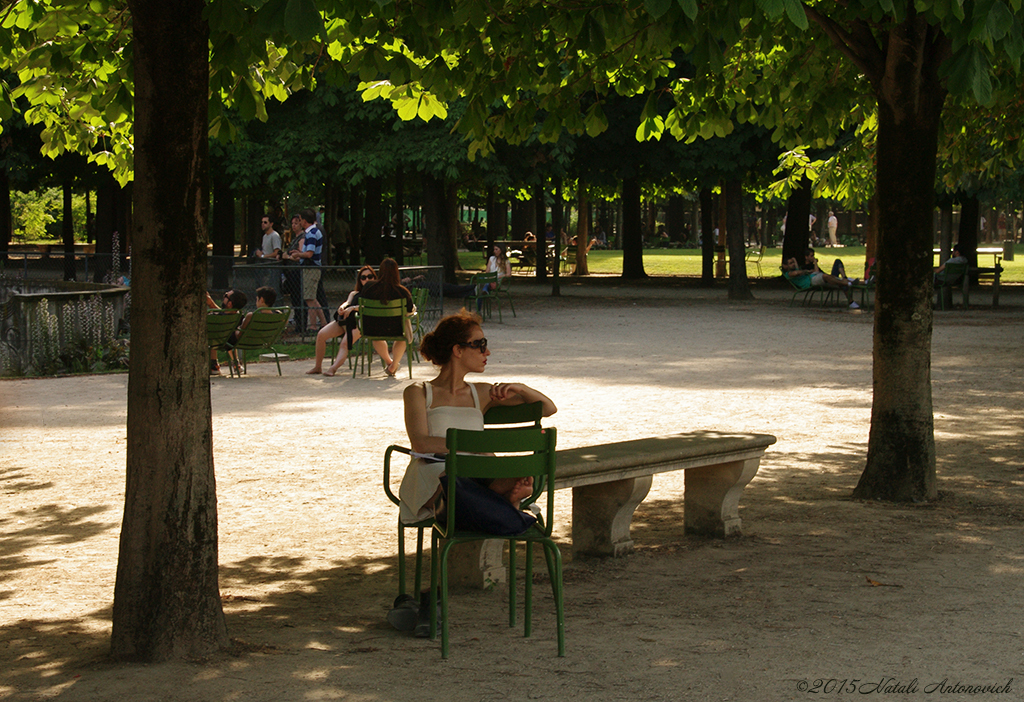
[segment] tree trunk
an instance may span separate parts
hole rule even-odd
[[[382,230],[385,224],[382,188],[382,180],[378,177],[372,177],[365,180],[365,215],[363,244],[365,258],[372,265],[377,266],[386,254],[382,237]]]
[[[404,264],[405,212],[405,179],[403,166],[398,165],[395,172],[395,188],[394,211],[390,222],[391,230],[391,238],[390,243],[392,256],[400,266]]]
[[[561,232],[564,228],[564,212],[565,206],[561,181],[557,179],[555,187],[555,195],[551,210],[552,226],[555,236],[555,247],[556,257],[553,269],[551,296],[555,297],[560,296],[560,277],[562,242]],[[566,256],[568,256],[568,243],[566,243]]]
[[[127,482],[113,605],[111,654],[116,658],[155,662],[172,657],[203,657],[228,643],[218,584],[218,541],[208,357],[205,335],[206,222],[208,211],[208,30],[202,17],[206,4],[203,0],[132,0],[135,94],[134,283],[131,302],[132,344],[127,404]]]
[[[701,215],[700,230],[700,237],[702,257],[702,274],[701,285],[705,287],[713,287],[715,281],[714,272],[714,222],[715,196],[710,188],[704,186],[699,193]]]
[[[444,186],[444,224],[445,245],[447,250],[446,259],[450,264],[445,270],[446,280],[455,282],[455,272],[462,269],[458,252],[459,240],[461,231],[459,222],[458,199],[458,190],[456,184],[445,181]]]
[[[937,497],[930,366],[932,323],[932,221],[938,132],[945,91],[936,74],[947,46],[934,29],[913,14],[890,31],[882,74],[872,78],[878,101],[878,131],[876,153],[876,173],[879,208],[878,255],[883,269],[878,281],[874,331],[873,402],[866,467],[853,494],[854,498],[905,501],[931,500]]]
[[[639,181],[635,178],[628,178],[623,181],[622,190],[623,226],[622,246],[623,254],[622,277],[626,279],[642,279],[647,277],[643,264],[643,252],[641,194]]]
[[[536,233],[536,277],[540,280],[547,279],[548,257],[548,243],[546,237],[546,209],[543,185],[539,185],[534,188],[533,208]],[[558,243],[558,233],[556,232],[554,241],[556,266],[559,248]]]
[[[73,195],[73,178],[65,177],[62,186],[62,240],[64,251],[64,273],[63,280],[68,281],[76,281],[75,253],[74,248],[74,230],[72,201]]]
[[[515,240],[523,240],[527,233],[534,233],[539,239],[542,235],[543,231],[535,232],[536,224],[536,220],[533,209],[533,202],[515,199],[511,203],[511,238]]]
[[[730,179],[725,185],[727,196],[727,224],[730,270],[728,299],[733,300],[753,300],[746,271],[746,251],[743,230],[743,194],[742,181],[738,179]]]
[[[544,201],[544,184],[534,187],[534,226],[537,230],[537,278],[545,281],[548,277],[548,238],[547,234],[548,224],[548,208]],[[556,232],[555,237],[555,254],[556,260],[558,253],[558,236]]]
[[[802,265],[804,261],[804,255],[809,243],[809,220],[812,189],[812,182],[804,176],[800,186],[792,191],[788,202],[783,241],[782,262],[794,258]]]
[[[97,190],[96,217],[96,261],[94,282],[104,282],[114,266],[113,256],[115,251],[114,238],[118,239],[117,251],[119,258],[123,255],[129,207],[129,188],[120,186],[109,171],[104,170],[101,176],[102,181]],[[116,266],[120,271],[121,261],[117,260]]]
[[[421,178],[421,193],[423,213],[423,243],[427,256],[427,265],[443,265],[445,250],[441,243],[443,239],[442,231],[444,224],[444,193],[443,182],[434,176],[425,174]]]
[[[587,258],[587,249],[591,237],[590,224],[590,204],[584,182],[580,179],[577,186],[578,190],[577,199],[578,216],[577,221],[577,247],[575,275],[589,275],[589,268]]]
[[[962,255],[966,257],[972,266],[977,266],[977,249],[979,238],[980,203],[977,195],[964,197],[961,202],[961,215],[956,243],[958,244]]]

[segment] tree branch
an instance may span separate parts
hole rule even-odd
[[[876,84],[881,80],[885,69],[885,57],[868,25],[862,21],[853,22],[853,32],[845,29],[832,19],[822,14],[814,7],[805,4],[804,8],[808,17],[822,28],[833,44]]]

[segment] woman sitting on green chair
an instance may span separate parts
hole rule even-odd
[[[345,302],[340,305],[334,316],[334,320],[327,324],[318,332],[316,340],[314,367],[305,373],[313,375],[322,373],[322,362],[326,352],[326,344],[330,339],[346,335],[338,355],[339,360],[329,367],[328,371],[322,374],[333,377],[338,367],[347,359],[348,352],[353,343],[347,339],[350,329],[347,321],[350,316],[354,327],[355,313],[358,308],[357,297],[365,285],[375,281],[377,276],[372,266],[364,265],[358,270],[354,289],[349,295]]]
[[[421,355],[439,367],[439,375],[432,381],[410,385],[404,392],[405,422],[412,450],[417,455],[410,463],[400,487],[401,518],[404,523],[413,523],[433,517],[435,504],[442,491],[440,480],[444,468],[443,457],[446,452],[446,433],[448,428],[484,430],[483,414],[493,405],[513,405],[540,401],[543,405],[543,417],[552,416],[557,410],[555,404],[541,393],[521,383],[470,383],[465,380],[467,374],[484,372],[490,353],[479,316],[463,310],[440,320],[434,331],[424,336],[420,349]],[[532,492],[531,480],[499,479],[488,486],[503,496],[515,507]]]
[[[400,520],[407,525],[432,519],[443,492],[444,456],[447,452],[446,433],[449,428],[484,430],[484,413],[492,406],[542,402],[542,416],[552,416],[557,409],[553,402],[540,392],[520,383],[471,383],[466,381],[466,374],[484,372],[490,352],[481,327],[481,318],[463,309],[457,314],[443,318],[433,331],[424,336],[419,349],[422,356],[439,367],[438,377],[428,382],[412,384],[406,388],[403,396],[406,427],[413,455],[400,486]],[[491,490],[501,497],[493,501],[481,500],[499,521],[520,519],[527,528],[534,517],[518,512],[521,501],[533,493],[533,478],[501,478],[476,488],[492,498]],[[416,637],[429,637],[429,592],[421,592],[418,599],[408,595],[399,596],[386,618],[399,631],[413,631]],[[459,482],[459,505],[471,502]],[[505,500],[513,509],[506,515],[501,511]]]

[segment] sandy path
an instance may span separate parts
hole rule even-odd
[[[539,286],[521,285],[516,296],[519,317],[484,326],[492,349],[486,380],[519,380],[542,389],[557,402],[560,448],[703,428],[771,433],[778,437],[740,503],[745,536],[720,542],[682,535],[682,475],[660,475],[634,520],[635,554],[622,559],[572,562],[566,573],[567,658],[555,659],[550,597],[539,599],[531,641],[505,628],[505,591],[460,593],[453,606],[452,659],[441,665],[439,644],[394,633],[382,619],[395,589],[394,511],[379,488],[381,454],[388,443],[404,441],[400,393],[409,380],[305,377],[308,362],[288,362],[280,379],[272,365],[258,365],[243,379],[217,378],[212,382],[223,591],[231,636],[254,648],[247,654],[198,663],[119,667],[105,661],[123,488],[126,376],[0,381],[0,699],[137,700],[454,700],[598,698],[603,700],[804,699],[820,696],[800,690],[803,680],[917,681],[917,696],[931,683],[1002,684],[1014,677],[1024,686],[1020,616],[1024,604],[1021,440],[1023,301],[1004,293],[1004,308],[937,316],[934,339],[933,380],[941,501],[920,507],[855,503],[847,498],[863,466],[871,409],[871,314],[787,307],[785,292],[759,292],[759,301],[730,306],[721,291],[600,286],[563,288],[565,299],[551,300]],[[566,531],[572,496],[562,490],[556,508],[567,560],[572,561]],[[415,379],[430,378],[428,366],[418,365]],[[320,426],[315,436],[294,426]]]

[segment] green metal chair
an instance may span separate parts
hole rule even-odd
[[[406,581],[405,529],[417,529],[417,546],[416,551],[414,593],[422,592],[423,530],[433,527],[433,518],[419,522],[404,525],[399,518],[398,525],[398,556],[399,596],[407,594]],[[540,428],[542,416],[542,404],[537,402],[527,404],[491,407],[484,416],[485,425],[530,425]],[[393,491],[391,481],[391,457],[396,453],[411,455],[411,449],[396,445],[391,445],[386,449],[384,457],[383,483],[386,496],[397,507],[400,503],[399,497]]]
[[[247,373],[247,351],[255,350],[259,351],[266,350],[273,352],[279,376],[283,375],[280,368],[279,353],[272,347],[279,339],[287,324],[291,310],[290,306],[278,307],[260,308],[253,312],[246,327],[242,329],[236,342],[229,347],[240,353],[240,373]],[[236,370],[233,363],[228,363],[233,378]]]
[[[515,603],[516,545],[521,541],[526,543],[524,622],[524,637],[532,634],[533,543],[542,544],[554,595],[558,656],[565,656],[563,591],[561,554],[551,535],[553,518],[556,432],[554,428],[529,427],[489,429],[482,431],[448,430],[446,440],[448,451],[445,464],[448,486],[445,523],[435,520],[432,533],[430,624],[431,639],[437,636],[437,597],[441,598],[441,636],[442,658],[448,658],[449,649],[448,555],[455,544],[498,538],[509,541],[509,626],[515,623]],[[456,506],[458,502],[458,478],[511,478],[528,476],[534,477],[535,491],[546,497],[546,522],[541,518],[523,533],[513,536],[498,536],[488,533],[460,530],[455,523]]]
[[[747,250],[745,258],[745,263],[755,263],[759,278],[763,276],[761,265],[766,249],[763,245],[757,248],[752,248]]]
[[[363,345],[364,352],[359,355],[360,360],[358,365],[365,369],[368,375],[372,374],[373,341],[395,342],[400,341],[410,343],[409,324],[406,313],[406,298],[400,298],[385,301],[366,298],[359,298],[358,322],[361,338],[366,340]],[[402,321],[403,334],[394,336],[366,334],[364,326],[369,318],[379,319],[399,317]],[[410,380],[412,377],[412,356],[407,361]],[[356,374],[357,365],[353,365],[353,379]]]
[[[803,296],[803,303],[805,306],[813,302],[814,295],[817,293],[822,293],[824,305],[825,288],[818,286],[813,286],[806,288],[801,288],[797,286],[793,278],[783,272],[782,277],[787,281],[794,291],[793,297],[791,299],[790,306],[793,306],[798,296]]]
[[[241,310],[231,309],[209,309],[207,313],[206,327],[209,350],[218,350],[223,348],[242,320]]]
[[[498,308],[500,322],[502,321],[501,312],[501,302],[490,285],[498,286],[498,272],[473,274],[469,282],[476,287],[474,293],[464,297],[468,308],[470,301],[475,301],[479,312],[484,319],[488,319],[492,316],[491,311],[491,302],[496,301]]]
[[[498,287],[493,292],[495,299],[502,297],[507,299],[514,316],[517,317],[511,295],[511,276],[507,276],[498,280]],[[500,306],[499,308],[499,320],[500,318]]]

